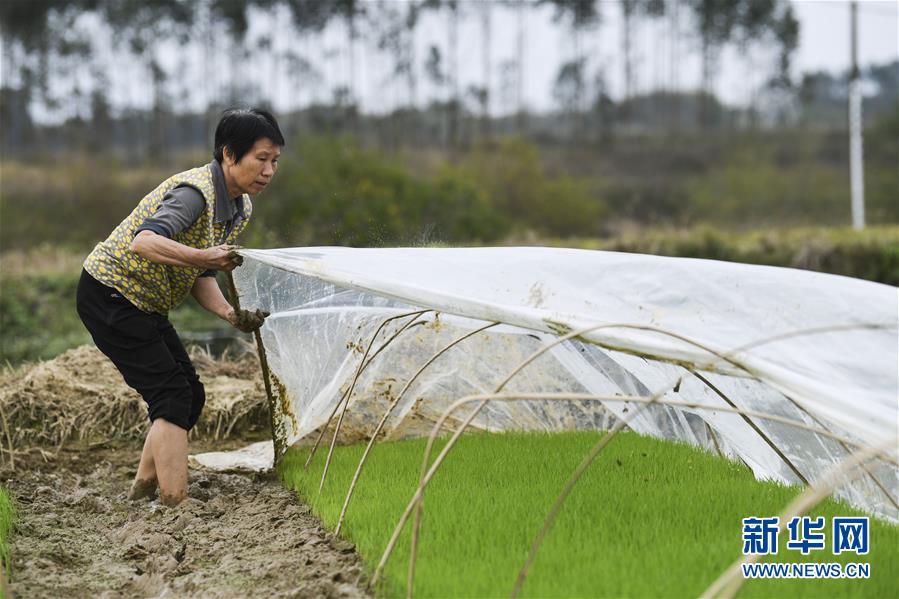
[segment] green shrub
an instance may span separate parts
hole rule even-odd
[[[849,169],[844,137],[836,140],[831,136],[796,132],[791,144],[747,139],[723,154],[719,162],[705,171],[690,178],[685,185],[688,207],[688,221],[695,223],[709,223],[738,229],[819,225],[836,226],[847,225],[851,222]],[[889,122],[872,129],[865,157],[865,201],[868,224],[899,223],[899,202],[897,196],[899,181],[897,142],[888,139]]]
[[[401,160],[361,146],[350,138],[312,137],[299,141],[295,158],[287,157],[271,189],[259,202],[265,202],[264,227],[274,229],[278,237],[290,245],[329,244],[363,246],[394,244],[416,244],[433,239],[454,242],[476,239],[491,240],[502,234],[503,229],[485,190],[463,172],[446,165],[430,178],[414,175]]]
[[[464,160],[462,168],[487,189],[496,210],[513,229],[528,230],[544,235],[597,235],[600,231],[602,219],[608,214],[606,204],[593,193],[597,181],[585,178],[566,175],[550,176],[546,171],[537,146],[519,139],[504,139],[492,145],[478,148]]]
[[[760,231],[738,234],[707,227],[678,231],[643,231],[608,240],[559,240],[552,244],[586,248],[672,256],[691,257],[776,266],[791,267],[854,277],[897,286],[899,282],[899,226],[884,226],[858,231],[846,228],[824,228]]]

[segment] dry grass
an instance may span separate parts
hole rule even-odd
[[[146,406],[138,394],[127,386],[111,362],[93,346],[81,346],[51,360],[8,369],[0,377],[0,423],[4,432],[0,439],[1,453],[13,463],[17,454],[35,452],[52,453],[69,444],[92,446],[110,441],[142,438],[148,426]],[[235,358],[227,356],[217,360],[200,350],[192,350],[192,358],[206,387],[207,401],[202,417],[190,435],[195,439],[223,439],[268,429],[267,402],[256,357],[251,352]]]

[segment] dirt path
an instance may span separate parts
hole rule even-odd
[[[117,449],[64,453],[51,463],[34,462],[13,472],[0,472],[0,481],[15,497],[20,518],[12,537],[12,594],[17,597],[143,596],[216,597],[268,596],[273,597],[355,597],[367,595],[356,583],[363,566],[351,543],[335,538],[273,476],[190,472],[190,499],[177,508],[168,508],[155,501],[130,501],[124,498],[139,455],[136,444]]]

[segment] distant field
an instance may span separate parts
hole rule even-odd
[[[800,489],[756,481],[747,468],[687,446],[626,433],[612,442],[588,470],[568,500],[539,552],[522,594],[535,597],[606,596],[698,596],[741,552],[741,518],[777,515]],[[507,596],[542,520],[567,477],[598,438],[598,433],[510,434],[473,434],[464,436],[428,489],[416,577],[415,596]],[[373,450],[351,504],[342,534],[353,542],[372,571],[417,483],[424,440],[378,444]],[[832,596],[897,596],[895,569],[899,555],[899,527],[872,520],[871,553],[863,557],[833,556],[828,548],[805,557],[785,547],[786,535],[782,535],[777,562],[869,562],[872,574],[869,580],[753,581],[744,586],[741,596],[809,597]],[[292,450],[279,470],[286,485],[292,486],[329,528],[334,528],[348,485],[364,446],[338,447],[323,493],[317,491],[326,451],[319,452],[308,472],[302,469],[308,450]],[[384,596],[400,596],[405,592],[409,542],[408,526],[385,570]],[[825,516],[828,526],[833,516],[859,514],[841,503],[826,501],[809,514]]]

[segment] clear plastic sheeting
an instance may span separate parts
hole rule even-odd
[[[606,429],[619,418],[638,433],[690,442],[747,464],[758,478],[799,484],[814,482],[855,449],[897,438],[898,299],[897,288],[848,278],[796,270],[689,259],[546,248],[360,249],[327,247],[240,251],[246,262],[233,273],[243,306],[271,311],[261,333],[277,397],[276,435],[284,445],[307,442],[324,426],[335,427],[344,395],[352,388],[338,441],[368,441],[385,412],[416,372],[439,351],[463,336],[493,322],[498,324],[458,342],[423,370],[397,403],[381,435],[386,439],[426,435],[451,403],[470,394],[491,393],[527,356],[569,332],[598,327],[557,345],[522,370],[502,391],[509,393],[586,393],[605,396],[649,396],[658,393],[661,400],[719,408],[613,401],[491,401],[472,422],[472,428],[492,431]],[[863,508],[896,521],[897,470],[894,455],[869,463],[861,476],[839,488],[838,495]],[[804,423],[810,430],[732,410],[750,410]],[[454,429],[474,408],[472,404],[459,410],[444,425]]]

